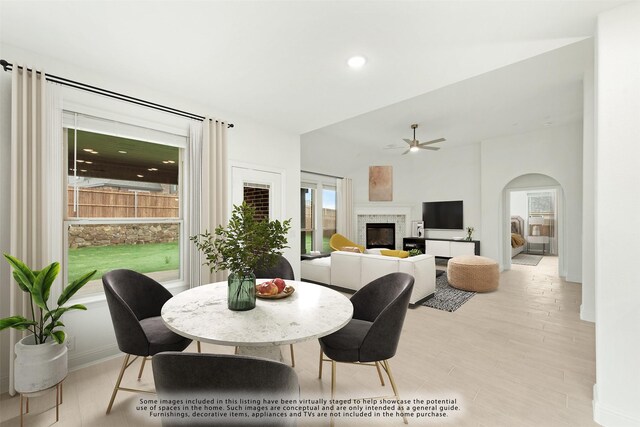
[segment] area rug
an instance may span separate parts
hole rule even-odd
[[[543,256],[537,255],[525,254],[521,253],[513,257],[511,261],[512,264],[532,266],[537,266]]]
[[[475,292],[470,292],[464,291],[451,287],[448,282],[446,272],[443,274],[436,278],[436,289],[434,297],[421,304],[424,306],[450,312],[454,312],[455,311],[466,302],[475,295]]]

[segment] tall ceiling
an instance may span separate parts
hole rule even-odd
[[[0,5],[0,41],[4,44],[40,53],[106,75],[114,75],[145,87],[253,119],[286,130],[302,134],[400,102],[575,42],[593,35],[597,14],[625,2],[617,1],[260,1],[253,2],[179,1],[2,1]],[[365,55],[369,62],[361,70],[346,67],[346,59],[355,54]],[[405,133],[397,137],[409,137],[409,117]]]

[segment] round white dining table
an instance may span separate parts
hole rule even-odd
[[[278,299],[257,299],[255,308],[247,311],[232,311],[227,308],[227,282],[220,282],[204,285],[181,292],[166,302],[161,311],[162,319],[169,329],[180,335],[203,342],[238,347],[238,354],[257,356],[283,361],[280,346],[322,337],[340,329],[349,322],[353,314],[353,307],[349,299],[340,293],[323,286],[300,281],[286,280],[287,285],[295,287],[294,293],[286,298]],[[258,284],[270,279],[256,279]]]

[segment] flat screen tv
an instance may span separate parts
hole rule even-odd
[[[436,202],[423,202],[422,214],[425,229],[454,229],[459,230],[463,229],[463,201],[440,201]]]

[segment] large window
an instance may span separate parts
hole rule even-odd
[[[100,276],[111,269],[124,268],[143,273],[161,282],[181,279],[181,242],[183,231],[181,200],[181,168],[182,148],[174,146],[111,134],[70,127],[65,127],[65,136],[67,147],[66,278],[68,282],[93,269],[99,270],[94,280],[85,286],[77,295],[86,295],[103,291]]]
[[[300,200],[301,206],[301,252],[305,254],[313,251],[330,252],[329,239],[336,231],[336,207],[337,197],[335,179],[328,179],[325,177],[319,177],[309,174],[304,174],[301,186]]]

